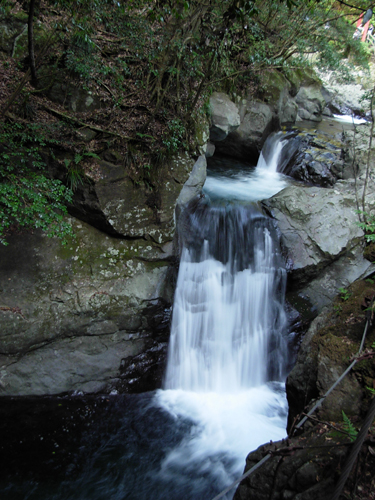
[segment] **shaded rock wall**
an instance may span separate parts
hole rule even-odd
[[[121,167],[104,161],[99,162],[100,173],[94,182],[85,186],[77,196],[78,200],[72,209],[79,217],[109,232],[103,232],[76,218],[71,219],[74,237],[69,239],[66,246],[37,232],[26,232],[9,236],[9,246],[0,248],[0,395],[29,395],[54,394],[70,391],[92,392],[118,390],[145,390],[160,386],[168,337],[168,322],[174,290],[174,283],[177,264],[174,252],[174,212],[177,204],[180,208],[200,191],[206,177],[206,161],[202,156],[192,171],[193,162],[185,155],[172,162],[159,193],[157,206],[150,207],[146,202],[150,192],[132,185]],[[137,370],[130,369],[133,358],[137,357]]]
[[[47,238],[37,233],[11,236],[9,246],[0,248],[0,260],[2,280],[0,302],[2,306],[0,310],[1,394],[50,394],[74,390],[92,391],[105,389],[118,371],[122,358],[140,353],[145,346],[145,339],[150,333],[150,318],[147,314],[147,305],[162,300],[170,303],[173,295],[173,283],[168,277],[171,256],[145,240],[130,241],[112,238],[82,222],[72,220],[75,237],[63,248],[59,242]]]

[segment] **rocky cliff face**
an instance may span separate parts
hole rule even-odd
[[[168,322],[174,289],[174,280],[177,263],[173,248],[175,207],[186,202],[200,190],[205,179],[205,158],[201,158],[189,177],[194,163],[186,154],[172,161],[163,186],[159,193],[157,206],[147,205],[147,194],[144,189],[134,187],[121,168],[107,162],[99,162],[100,174],[97,181],[81,189],[72,211],[98,228],[76,218],[71,219],[74,235],[65,246],[38,233],[26,232],[10,236],[9,246],[0,248],[1,285],[0,312],[0,394],[7,395],[52,394],[71,391],[92,392],[118,390],[142,390],[142,377],[147,378],[147,388],[160,385],[168,333]],[[129,370],[130,362],[136,355],[140,355],[138,373]]]
[[[224,93],[214,93],[210,99],[211,121],[212,125],[210,140],[215,146],[216,152],[242,159],[255,163],[265,141],[269,134],[283,126],[289,127],[299,121],[306,120],[317,122],[322,121],[322,114],[326,106],[326,101],[323,95],[323,87],[321,81],[312,73],[293,74],[289,79],[279,71],[269,71],[262,75],[257,95],[246,97],[236,96],[232,102]]]

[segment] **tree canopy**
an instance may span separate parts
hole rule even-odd
[[[5,243],[5,232],[16,225],[43,228],[49,235],[64,234],[67,229],[62,217],[77,185],[72,179],[74,164],[78,169],[78,178],[85,176],[79,162],[66,161],[67,176],[61,180],[52,179],[44,161],[40,157],[40,149],[62,147],[70,151],[73,158],[94,157],[103,150],[104,142],[116,145],[135,183],[145,182],[152,188],[156,178],[156,167],[179,149],[193,147],[194,130],[212,90],[242,93],[256,92],[259,75],[271,68],[287,75],[292,69],[314,65],[342,70],[349,67],[340,62],[350,54],[351,61],[366,65],[366,51],[361,43],[353,38],[356,19],[374,3],[356,0],[345,1],[327,0],[131,0],[115,2],[108,0],[33,0],[28,3],[14,0],[1,0],[0,15],[6,20],[23,12],[29,24],[28,57],[3,62],[4,68],[13,68],[14,79],[0,101],[1,119],[2,159],[0,163],[0,241]],[[43,97],[62,70],[65,76],[98,97],[103,105],[98,113],[68,117],[62,108],[51,110]],[[83,123],[102,131],[102,142],[91,145],[88,150],[83,150],[69,139],[69,125]],[[51,135],[48,123],[52,115],[52,125],[62,120],[66,127]]]

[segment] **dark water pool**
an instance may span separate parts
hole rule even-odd
[[[211,476],[209,463],[205,473],[190,466],[185,470],[176,470],[172,481],[160,473],[161,463],[170,450],[177,446],[192,429],[192,421],[174,417],[154,403],[154,393],[136,395],[95,397],[84,396],[36,398],[0,398],[1,459],[0,500],[125,500],[168,499],[195,500],[212,498],[222,490],[222,485]],[[211,457],[211,460],[225,462],[225,457]]]

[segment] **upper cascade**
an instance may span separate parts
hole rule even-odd
[[[257,164],[257,168],[266,170],[270,172],[278,172],[283,173],[285,168],[289,163],[296,152],[300,141],[296,136],[296,132],[288,133],[280,131],[278,132],[274,132],[270,134],[264,144]]]

